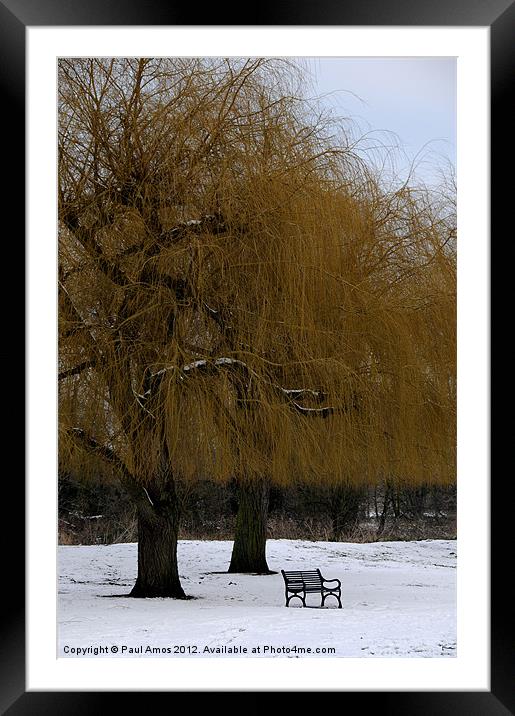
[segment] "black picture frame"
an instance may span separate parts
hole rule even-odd
[[[503,179],[513,171],[513,149],[509,140],[513,114],[511,100],[515,62],[515,5],[513,0],[427,0],[415,2],[411,0],[319,0],[315,2],[284,0],[280,3],[261,3],[246,8],[246,14],[236,16],[232,6],[213,4],[202,7],[200,24],[198,8],[192,5],[156,0],[0,0],[0,86],[3,100],[6,144],[13,150],[2,195],[4,205],[16,219],[10,230],[17,239],[9,244],[17,255],[16,265],[24,264],[24,241],[22,235],[25,212],[24,182],[25,178],[25,31],[28,26],[131,25],[218,25],[479,26],[490,28],[491,47],[492,237],[496,226],[510,226],[508,212],[512,213],[512,182]],[[351,698],[363,707],[378,708],[382,714],[462,714],[502,716],[515,713],[515,640],[511,594],[505,585],[505,574],[509,569],[508,547],[511,542],[511,523],[500,508],[506,499],[505,487],[491,476],[491,691],[401,692],[340,692],[337,697],[343,708],[349,708]],[[121,708],[122,692],[25,692],[25,537],[19,519],[2,550],[4,581],[0,659],[0,711],[15,716],[23,714],[83,714]],[[6,376],[21,375],[20,366],[25,363],[23,325],[10,311],[4,311],[4,334],[16,337],[0,355]],[[241,704],[247,714],[263,709],[265,693],[256,693],[251,700],[246,693],[232,692],[231,709]],[[11,478],[7,484],[8,497],[4,504],[23,505],[25,488],[17,465],[17,479]],[[10,405],[24,405],[20,379],[9,381],[7,400]],[[501,288],[491,293],[491,309],[504,301]],[[494,433],[500,444],[508,432],[499,420]],[[129,696],[133,708],[148,696],[132,692]],[[226,696],[222,693],[209,694],[211,709]],[[18,305],[25,306],[25,299],[21,295]]]

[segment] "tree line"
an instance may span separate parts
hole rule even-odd
[[[455,539],[456,535],[456,486],[422,486],[401,488],[384,484],[350,488],[342,484],[334,488],[322,485],[292,484],[284,487],[272,486],[268,505],[266,539],[288,539],[365,542],[379,540]],[[59,476],[59,543],[67,545],[108,544],[138,541],[136,512],[132,502],[116,482],[97,479],[84,480],[62,472]],[[210,540],[233,540],[238,510],[237,487],[234,482],[222,484],[207,480],[183,485],[179,495],[180,510],[179,539]]]

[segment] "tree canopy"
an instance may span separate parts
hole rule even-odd
[[[419,187],[387,188],[347,136],[302,97],[299,71],[286,61],[255,59],[61,59],[59,65],[59,380],[60,461],[84,472],[107,462],[130,489],[149,488],[166,461],[176,479],[265,477],[280,484],[291,480],[377,482],[386,478],[411,484],[451,482],[455,477],[455,280],[455,221],[452,203]]]

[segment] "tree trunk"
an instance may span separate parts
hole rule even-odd
[[[337,542],[351,535],[359,524],[360,509],[364,494],[364,490],[346,485],[338,485],[331,490],[331,512],[332,532],[330,541]]]
[[[238,483],[238,511],[236,521],[235,535],[231,560],[228,573],[258,573],[263,574],[270,573],[266,559],[266,540],[269,497],[269,486],[267,480],[248,480]]]
[[[391,486],[387,483],[385,487],[383,505],[382,514],[381,512],[379,523],[376,534],[377,537],[381,536],[384,531],[386,523],[387,514],[390,501],[393,501],[392,492]]]
[[[131,592],[132,597],[168,597],[180,599],[187,599],[180,582],[177,559],[177,548],[179,521],[179,508],[173,481],[169,480],[159,487],[153,485],[142,489],[143,497],[138,500],[137,508],[138,516],[138,571],[137,580]]]

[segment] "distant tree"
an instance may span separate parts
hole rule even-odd
[[[185,597],[178,574],[176,549],[179,519],[178,483],[206,477],[223,483],[235,479],[240,486],[240,510],[231,570],[265,571],[267,485],[291,480],[373,482],[387,474],[400,483],[447,482],[454,478],[454,264],[452,220],[421,195],[407,189],[385,194],[343,134],[331,138],[328,125],[295,95],[295,71],[287,62],[259,60],[135,59],[61,59],[59,65],[59,380],[60,462],[63,468],[85,473],[109,465],[133,499],[138,515],[138,576],[132,595]]]

